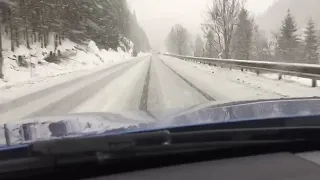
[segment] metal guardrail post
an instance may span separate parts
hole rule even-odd
[[[4,127],[4,133],[6,141],[6,145],[9,146],[11,146],[11,142],[9,130],[7,124],[5,124]]]
[[[317,87],[317,80],[316,79],[312,79],[312,87]]]

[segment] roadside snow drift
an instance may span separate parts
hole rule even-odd
[[[56,52],[61,51],[60,60],[62,62],[56,63],[49,63],[43,59],[49,56],[50,51],[54,52],[54,45],[50,44],[47,48],[41,48],[41,44],[39,43],[32,44],[30,49],[23,45],[22,45],[13,52],[10,49],[10,40],[3,38],[4,65],[3,66],[4,80],[0,80],[0,88],[4,86],[11,85],[18,83],[30,81],[41,78],[60,75],[80,70],[93,68],[107,63],[126,60],[131,57],[130,53],[125,52],[118,48],[118,52],[111,50],[104,50],[106,49],[99,50],[95,42],[91,41],[86,45],[79,45],[67,39],[64,40],[61,45],[57,48]],[[28,67],[24,67],[18,66],[18,56],[22,56]]]

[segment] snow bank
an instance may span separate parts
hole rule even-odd
[[[146,53],[140,52],[139,54],[138,52],[138,57],[150,56],[152,54],[150,53]]]
[[[283,75],[282,78],[282,80],[284,80],[288,82],[293,82],[301,84],[306,86],[311,87],[312,80],[311,79],[299,77],[287,75]],[[277,80],[279,76],[279,74],[271,73],[266,73],[264,74],[261,75],[267,78],[272,79],[273,79]],[[318,79],[317,84],[320,85],[320,81]]]
[[[101,50],[101,57],[107,61],[108,62],[112,62],[116,60],[122,60],[130,58],[131,56],[130,54],[123,51],[122,50],[121,48],[118,48],[118,52],[114,51],[111,49],[108,50],[108,51],[104,49]]]
[[[200,64],[188,61],[176,60],[183,65],[184,63],[198,70],[205,72],[205,74],[209,74],[213,77],[220,79],[220,80],[211,81],[219,84],[219,87],[221,86],[223,90],[222,95],[229,90],[233,90],[236,88],[226,88],[228,84],[239,84],[248,87],[247,90],[237,91],[242,93],[236,93],[232,94],[232,92],[228,93],[228,97],[231,96],[235,96],[239,95],[239,98],[244,97],[251,93],[252,89],[255,90],[259,90],[259,95],[263,93],[271,93],[275,95],[283,98],[292,97],[318,97],[320,93],[320,87],[311,88],[311,80],[309,79],[291,76],[287,75],[283,76],[282,80],[278,80],[278,74],[272,73],[262,73],[258,75],[255,73],[248,71],[241,72],[240,70],[224,68],[216,67],[205,64]],[[215,93],[218,93],[219,88],[215,88]],[[273,98],[275,97],[267,95],[266,98]],[[224,82],[229,82],[225,85],[223,85]],[[203,79],[204,75],[202,78],[205,83],[206,79]],[[257,96],[255,99],[261,98]],[[320,84],[320,81],[317,82]],[[235,99],[238,100],[238,97]]]
[[[99,49],[94,41],[90,41],[87,45],[80,45],[73,42],[68,39],[63,40],[62,45],[57,48],[62,54],[61,63],[57,64],[53,63],[49,63],[44,60],[50,53],[50,51],[54,52],[54,45],[50,44],[45,48],[41,48],[41,43],[33,43],[30,50],[26,46],[22,45],[13,52],[10,50],[10,40],[6,38],[3,38],[4,62],[3,66],[4,80],[0,80],[0,88],[6,86],[41,78],[56,76],[80,70],[93,68],[109,62],[122,61],[131,58],[131,53],[123,52],[120,47],[118,52],[111,50]],[[18,66],[17,61],[18,56],[23,56],[25,61],[29,64],[28,68]],[[53,37],[49,38],[53,39]]]
[[[215,72],[224,73],[230,73],[230,71],[242,73],[240,74],[246,74],[256,76],[256,73],[249,71],[246,70],[242,72],[240,69],[234,69],[230,70],[229,68],[224,68],[216,67],[205,64],[198,62],[187,61],[187,62],[192,64],[195,66],[193,67],[202,68],[209,70],[213,73]],[[312,80],[308,78],[304,78],[295,76],[286,75],[282,75],[282,79],[281,80],[283,81],[300,84],[301,85],[311,87]],[[261,72],[259,76],[273,80],[276,80],[280,82],[282,82],[277,79],[279,78],[279,74],[277,73],[273,73]],[[320,80],[319,81],[318,79],[317,84],[320,85]],[[317,65],[310,65],[311,66],[319,66]],[[310,66],[308,65],[306,65],[306,66]]]

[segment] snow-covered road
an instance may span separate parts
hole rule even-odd
[[[50,82],[39,82],[29,87],[23,87],[10,91],[2,90],[0,100],[0,123],[5,123],[18,121],[25,118],[30,118],[39,116],[64,115],[68,113],[91,112],[118,112],[142,110],[155,116],[158,110],[182,108],[189,108],[196,105],[212,101],[221,102],[258,99],[266,99],[309,96],[307,97],[320,96],[320,88],[313,88],[297,83],[285,81],[280,81],[257,75],[227,69],[215,68],[188,62],[165,56],[152,55],[107,65],[94,70],[77,72],[72,75],[56,77]]]

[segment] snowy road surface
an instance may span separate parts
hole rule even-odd
[[[141,110],[154,115],[158,110],[182,108],[189,108],[196,105],[212,101],[221,102],[258,99],[285,98],[291,97],[320,96],[320,88],[312,88],[296,82],[274,80],[269,78],[248,73],[242,73],[238,71],[211,67],[183,61],[174,58],[163,56],[153,55],[138,58],[131,60],[107,65],[98,69],[73,73],[73,75],[67,75],[54,78],[48,82],[39,82],[35,84],[24,87],[9,89],[1,89],[0,104],[0,123],[4,123],[18,121],[25,118],[30,118],[39,116],[64,115],[68,113],[91,112],[120,112]]]

